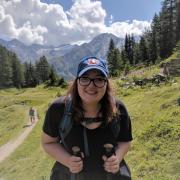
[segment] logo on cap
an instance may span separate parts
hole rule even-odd
[[[88,59],[87,63],[89,64],[87,65],[95,65],[99,64],[99,60],[98,59],[90,58],[92,59]]]

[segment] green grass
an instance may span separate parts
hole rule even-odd
[[[126,159],[132,171],[133,180],[177,180],[180,176],[180,146],[179,142],[180,136],[180,107],[179,103],[180,99],[180,77],[177,77],[174,82],[168,82],[158,86],[152,85],[148,85],[141,88],[137,86],[129,88],[122,88],[123,81],[119,79],[111,80],[117,97],[123,100],[127,107],[132,119],[133,135],[134,139],[132,143],[132,147],[127,156]],[[48,104],[53,101],[56,97],[65,93],[65,89],[53,88],[45,88],[42,86],[39,87],[19,90],[14,89],[2,90],[0,92],[0,145],[1,145],[18,136],[23,130],[23,125],[27,124],[28,118],[28,110],[30,106],[34,106],[38,111],[40,118],[36,126],[21,146],[9,157],[2,163],[0,165],[0,179],[11,180],[11,179],[24,180],[42,180],[49,179],[49,175],[54,161],[43,151],[40,143],[41,139],[42,126],[45,113],[48,107]],[[148,77],[153,74],[157,74],[159,70],[159,65],[144,70],[143,77],[147,76]],[[133,76],[129,76],[127,81],[132,81]],[[171,57],[177,56],[177,53]]]
[[[1,143],[3,144],[12,138],[14,138],[23,131],[22,126],[27,123],[28,115],[28,110],[30,106],[35,107],[38,111],[40,118],[36,126],[26,140],[10,157],[0,164],[0,178],[7,179],[18,179],[22,180],[27,179],[31,180],[36,179],[43,179],[49,175],[50,168],[53,162],[50,158],[49,159],[42,149],[40,142],[42,129],[42,125],[45,113],[48,107],[49,103],[50,103],[60,95],[62,95],[65,93],[64,89],[56,88],[45,88],[42,86],[35,88],[31,88],[23,90],[10,89],[0,91],[1,103],[0,101],[1,113],[4,112],[4,114],[10,114],[2,117],[2,123],[0,124],[1,132]],[[18,120],[22,111],[23,111],[24,115],[21,122]],[[8,127],[12,128],[9,134]],[[17,105],[13,105],[15,101]],[[16,126],[16,129],[11,127]],[[17,106],[19,107],[19,109],[16,107]]]
[[[118,98],[123,100],[127,107],[132,119],[133,135],[134,139],[132,143],[132,147],[125,159],[127,160],[132,172],[133,180],[178,180],[180,176],[180,144],[179,142],[180,136],[180,77],[177,77],[174,82],[172,81],[156,86],[151,84],[143,87],[142,88],[137,86],[123,89],[122,84],[126,82],[117,78],[111,81]],[[20,90],[12,89],[0,90],[0,146],[12,139],[17,137],[23,130],[23,126],[27,124],[28,120],[28,111],[30,106],[35,107],[38,111],[40,118],[37,124],[23,144],[18,147],[17,150],[2,163],[0,165],[0,179],[5,180],[10,180],[14,179],[19,180],[44,180],[49,179],[49,175],[54,161],[44,152],[41,146],[41,135],[44,116],[50,102],[52,102],[56,97],[64,94],[66,90],[58,88],[45,88],[42,86]],[[159,65],[158,65],[140,69],[140,73],[132,74],[126,78],[128,82],[132,82],[134,78],[144,78],[150,77],[155,74],[159,73]],[[176,47],[176,52],[164,62],[167,62],[180,57],[180,44]]]
[[[120,86],[118,86],[117,80],[113,83],[118,97],[124,101],[132,118],[133,135],[134,139],[132,144],[132,148],[126,159],[131,168],[132,174],[134,180],[177,180],[180,176],[180,147],[179,143],[180,133],[180,125],[179,121],[180,117],[180,110],[178,102],[178,98],[180,98],[180,78],[177,78],[177,84],[164,84],[157,86],[129,89],[124,89]],[[10,157],[0,164],[0,178],[7,180],[15,179],[20,180],[33,180],[48,179],[53,160],[43,151],[40,143],[42,127],[45,112],[48,106],[48,103],[55,99],[58,91],[58,88],[44,89],[42,86],[34,89],[28,89],[23,92],[22,91],[12,90],[1,92],[1,94],[12,96],[10,102],[20,102],[20,99],[27,102],[25,106],[29,107],[31,105],[35,106],[38,110],[41,118],[37,125],[33,130],[26,140]],[[12,112],[12,114],[20,113],[20,110]],[[0,104],[4,107],[5,102]],[[9,110],[6,106],[4,111]],[[22,129],[22,124],[20,124],[20,129]],[[14,106],[22,106],[20,105],[11,105]],[[13,123],[13,116],[11,116],[12,120]],[[61,95],[63,93],[61,89]],[[6,100],[6,101],[8,105],[8,100]]]
[[[180,136],[180,107],[179,103],[180,93],[180,78],[177,78],[177,83],[173,84],[163,84],[159,86],[145,87],[144,88],[128,89],[125,90],[120,87],[116,86],[116,92],[118,92],[119,97],[124,100],[128,108],[132,118],[132,123],[134,138],[132,149],[127,157],[127,161],[128,161],[132,171],[133,179],[136,180],[176,180],[180,177],[180,146],[179,142]]]
[[[35,107],[38,111],[41,111],[41,109],[46,107],[47,108],[48,103],[54,98],[56,97],[58,90],[57,88],[43,88],[43,86],[40,86],[36,88],[31,88],[19,90],[15,89],[0,90],[0,115],[1,113],[0,120],[0,146],[4,144],[8,141],[12,139],[17,137],[18,134],[22,132],[24,128],[23,127],[28,124],[29,119],[28,115],[28,111],[31,106]]]

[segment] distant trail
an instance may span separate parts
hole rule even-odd
[[[9,142],[5,144],[0,147],[0,163],[6,158],[21,144],[22,144],[22,143],[34,127],[38,121],[38,119],[37,117],[33,125],[27,125],[24,126],[25,130],[14,140],[10,140]],[[28,123],[30,124],[30,122]]]

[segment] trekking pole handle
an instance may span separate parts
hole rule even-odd
[[[105,150],[105,156],[108,158],[112,156],[114,153],[115,155],[115,149],[113,145],[109,143],[105,144],[103,145],[105,146],[103,146]]]
[[[107,158],[111,157],[114,153],[115,155],[115,149],[113,145],[109,143],[105,144],[104,143],[104,147],[103,145],[105,151],[105,155]],[[111,175],[108,171],[106,175],[106,180],[112,180],[112,179]]]
[[[72,152],[74,156],[81,157],[82,157],[80,149],[78,146],[73,146],[72,148]]]
[[[73,155],[79,157],[83,157],[81,155],[80,148],[77,146],[73,146],[72,149],[72,153]],[[76,178],[76,173],[71,173],[71,180],[75,180]]]

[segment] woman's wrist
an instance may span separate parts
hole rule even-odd
[[[68,152],[66,152],[63,154],[61,153],[60,155],[59,162],[68,168],[70,167],[70,162],[69,164],[71,156]]]
[[[116,151],[116,155],[119,161],[119,164],[123,159],[124,157],[127,153],[130,147],[130,142],[119,142],[118,145],[118,147]]]

